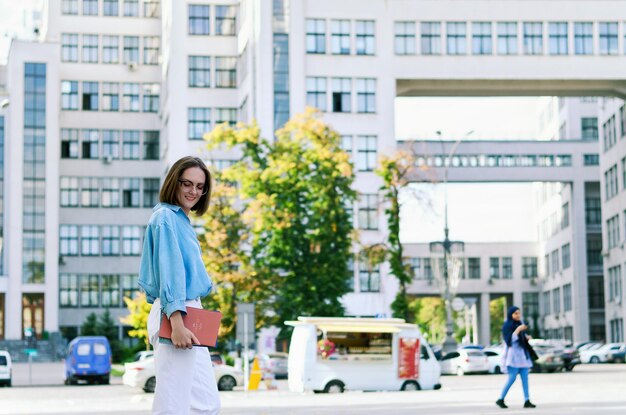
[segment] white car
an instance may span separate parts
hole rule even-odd
[[[498,374],[502,373],[502,355],[505,349],[499,348],[491,348],[489,349],[485,349],[484,352],[487,355],[489,366],[488,372],[492,374]]]
[[[622,343],[609,343],[604,345],[599,346],[580,351],[580,358],[582,363],[603,363],[607,362],[609,353],[617,352],[622,347]]]
[[[441,361],[441,374],[455,374],[461,376],[468,373],[487,373],[489,369],[489,364],[487,355],[482,350],[474,349],[461,349],[444,355]]]
[[[156,386],[156,382],[154,362],[154,357],[151,356],[139,361],[125,364],[125,371],[123,377],[123,384],[133,387],[141,387],[146,393],[153,393]],[[234,367],[222,364],[213,364],[214,372],[219,391],[231,391],[236,386],[242,386],[244,382],[243,372],[234,368]]]
[[[12,363],[10,354],[6,351],[0,351],[0,385],[12,386]]]

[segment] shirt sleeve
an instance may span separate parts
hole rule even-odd
[[[159,295],[163,312],[170,318],[171,314],[176,311],[181,311],[184,315],[186,311],[185,303],[186,297],[185,267],[179,245],[177,235],[172,226],[165,222],[157,226],[155,232],[154,269],[157,270],[157,277],[160,283],[160,291]]]

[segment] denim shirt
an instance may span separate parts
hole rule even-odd
[[[160,298],[162,310],[169,318],[174,311],[186,312],[185,301],[206,296],[211,290],[212,284],[202,260],[199,241],[189,219],[180,206],[164,203],[160,203],[155,206],[146,230],[141,261],[138,285],[146,292],[148,303],[153,303],[156,298]]]
[[[514,333],[512,336],[512,346],[508,347],[505,342],[504,365],[501,367],[526,368],[531,368],[533,365],[532,360],[528,356],[524,347],[520,342],[519,335]]]

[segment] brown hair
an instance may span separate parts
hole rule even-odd
[[[200,168],[205,173],[205,189],[208,185],[208,190],[206,194],[202,195],[198,201],[191,209],[199,216],[203,215],[208,210],[212,188],[212,176],[209,170],[201,159],[197,157],[187,156],[175,162],[170,169],[165,179],[161,188],[159,197],[161,202],[176,205],[180,205],[177,197],[179,186],[178,181],[186,169],[196,167]]]

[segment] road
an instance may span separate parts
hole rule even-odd
[[[507,398],[508,410],[500,410],[494,403],[505,380],[504,375],[476,375],[463,377],[447,376],[442,378],[443,389],[436,391],[398,392],[350,392],[340,395],[332,395],[305,393],[301,394],[287,392],[285,381],[279,381],[279,390],[251,392],[238,391],[221,393],[223,414],[267,415],[368,414],[495,414],[504,411],[508,414],[527,414],[530,410],[522,409],[523,399],[520,384],[514,385]],[[556,415],[575,414],[626,414],[626,364],[613,365],[589,365],[577,366],[573,373],[531,374],[531,399],[539,406],[531,413]],[[110,386],[19,386],[11,388],[0,388],[0,415],[11,414],[49,414],[53,415],[70,414],[99,415],[110,414],[149,415],[153,395],[121,385],[118,378]]]

